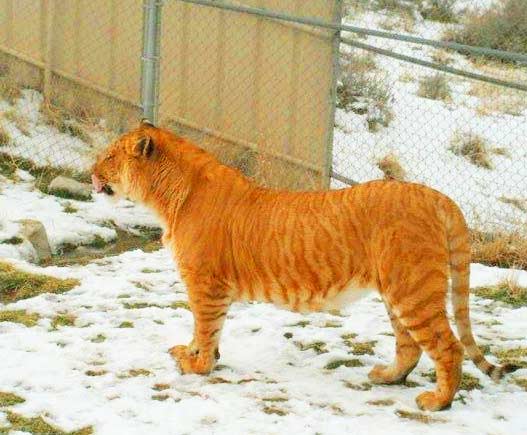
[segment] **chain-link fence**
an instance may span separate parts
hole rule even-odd
[[[136,125],[143,112],[187,137],[266,185],[302,189],[337,187],[379,178],[393,178],[421,182],[441,190],[460,203],[473,227],[513,229],[527,224],[527,98],[527,8],[523,0],[505,0],[496,7],[486,0],[268,0],[219,1],[201,0],[89,1],[27,0],[0,0],[0,156],[67,169],[87,171],[97,151],[116,135]],[[468,50],[464,45],[481,46],[483,50]],[[441,41],[458,42],[458,47]]]

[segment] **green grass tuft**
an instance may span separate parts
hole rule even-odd
[[[461,381],[459,388],[461,390],[471,391],[475,389],[481,389],[483,388],[478,378],[468,373],[463,373]],[[432,382],[436,382],[437,380],[435,369],[421,375],[427,378]]]
[[[25,402],[25,399],[13,393],[0,391],[0,408],[7,407],[19,404]]]
[[[412,412],[398,409],[400,410],[395,411],[395,414],[401,418],[416,421],[421,423],[428,424],[438,422],[445,422],[445,420],[426,414],[418,412]]]
[[[106,375],[108,373],[107,370],[106,370],[100,369],[102,370],[87,370],[85,373],[85,375],[92,377],[97,377]]]
[[[107,337],[103,334],[99,334],[89,340],[93,343],[101,343],[105,341],[106,341]]]
[[[28,327],[32,327],[36,325],[40,318],[40,315],[37,313],[29,313],[25,310],[13,310],[9,311],[0,311],[0,322],[8,322],[19,323],[24,325]]]
[[[527,288],[505,282],[503,282],[497,285],[477,287],[472,290],[477,296],[505,303],[516,308],[527,306]]]
[[[280,416],[284,416],[288,414],[288,411],[285,410],[277,407],[271,406],[266,406],[263,408],[263,412],[267,414],[272,414]]]
[[[64,204],[63,208],[63,212],[68,214],[72,214],[78,212],[78,209],[72,205],[72,204],[68,202],[69,203]]]
[[[305,344],[305,343],[298,342],[294,342],[294,343],[301,351],[314,350],[317,354],[321,354],[329,352],[326,348],[326,342],[317,341],[316,342],[310,343]]]
[[[52,321],[51,325],[53,329],[58,329],[58,327],[65,326],[71,327],[75,326],[76,316],[66,313],[62,313],[57,315],[52,319]]]
[[[345,340],[345,344],[351,348],[351,353],[355,355],[374,355],[374,349],[376,341],[359,342],[355,342],[347,340]]]
[[[344,384],[346,387],[356,391],[368,391],[372,389],[372,384],[367,382],[365,382],[361,384],[355,384],[351,382],[347,381],[344,381]]]
[[[345,359],[347,360],[341,359],[343,360],[335,360],[328,363],[324,368],[328,370],[334,370],[342,366],[349,367],[361,367],[365,365],[358,359]]]
[[[93,261],[103,258],[114,256],[130,250],[140,249],[144,252],[152,252],[161,248],[161,245],[159,232],[150,231],[144,232],[140,230],[126,231],[112,226],[115,230],[117,234],[116,239],[109,242],[105,241],[100,237],[96,237],[90,244],[78,246],[71,244],[62,245],[61,250],[61,255],[55,256],[48,262],[44,263],[47,265],[64,266],[75,265],[86,265]]]
[[[29,298],[45,293],[52,293],[57,294],[67,292],[81,283],[75,279],[60,279],[49,276],[22,271],[7,263],[0,261],[0,302],[7,303]]]
[[[310,322],[305,320],[303,320],[296,323],[289,325],[286,326],[291,327],[300,327],[305,328],[305,327],[310,325]]]
[[[35,435],[89,435],[93,434],[93,427],[87,427],[71,432],[66,432],[48,423],[41,417],[25,417],[19,414],[9,411],[8,411],[6,416],[8,421],[11,425],[9,429],[15,431],[26,432]]]
[[[5,244],[15,245],[19,245],[23,243],[23,239],[19,237],[15,236],[11,237],[11,238],[0,241],[0,243]]]
[[[494,352],[499,359],[501,364],[511,364],[517,366],[521,368],[527,368],[527,347],[515,347],[517,348],[505,349],[500,349]]]
[[[151,376],[152,372],[146,369],[140,368],[138,369],[131,369],[126,372],[127,373],[120,374],[117,376],[119,379],[123,379],[142,376]]]
[[[184,301],[175,301],[171,303],[170,308],[175,309],[181,309],[190,310],[190,308],[188,302]]]
[[[122,328],[133,328],[134,326],[133,322],[129,321],[124,321],[117,327]]]

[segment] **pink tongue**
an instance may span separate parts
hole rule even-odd
[[[97,175],[92,174],[92,183],[96,192],[99,193],[100,193],[103,191],[104,185],[96,176]]]

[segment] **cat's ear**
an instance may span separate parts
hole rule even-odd
[[[155,128],[155,125],[149,119],[145,118],[142,118],[140,122],[140,128]]]
[[[133,155],[137,157],[141,157],[150,158],[155,150],[155,146],[152,138],[149,135],[139,138],[133,149]]]

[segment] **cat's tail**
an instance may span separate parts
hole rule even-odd
[[[460,209],[454,202],[449,199],[444,205],[445,219],[450,257],[450,272],[452,288],[452,302],[457,329],[459,337],[469,357],[480,370],[497,382],[506,374],[516,370],[520,367],[511,364],[506,364],[502,366],[493,365],[486,360],[481,350],[476,343],[472,333],[469,310],[469,286],[471,251],[469,232],[466,222]]]

